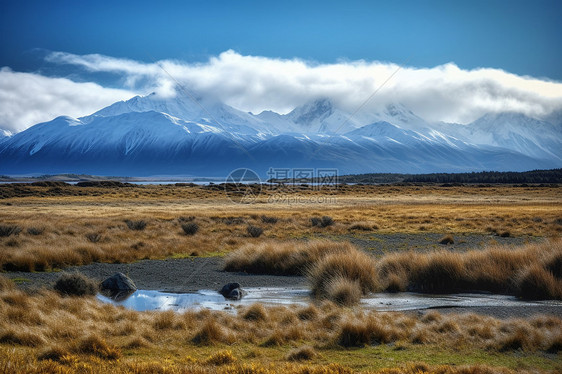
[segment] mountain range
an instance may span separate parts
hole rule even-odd
[[[482,171],[520,171],[562,167],[562,113],[556,112],[543,119],[531,118],[519,113],[488,114],[467,125],[448,123],[429,123],[401,104],[388,105],[380,112],[359,112],[353,115],[338,108],[328,99],[322,98],[298,107],[286,114],[265,111],[256,115],[238,110],[221,102],[207,98],[181,95],[166,99],[151,93],[115,103],[88,116],[77,118],[62,116],[47,122],[37,124],[20,133],[12,134],[0,130],[0,174],[21,175],[75,173],[98,175],[141,176],[196,176],[223,177],[236,168],[251,168],[264,178],[270,168],[335,168],[341,174],[385,172],[414,173]]]

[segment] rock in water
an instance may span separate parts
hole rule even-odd
[[[242,289],[241,288],[239,283],[227,283],[229,284],[224,285],[220,291],[218,292],[226,298],[232,300],[239,300],[247,293]]]
[[[119,272],[115,274],[103,281],[100,285],[101,293],[117,301],[123,300],[133,293],[137,290],[136,286],[132,280],[124,274]]]

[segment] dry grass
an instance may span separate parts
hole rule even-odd
[[[77,296],[96,295],[98,291],[98,286],[96,282],[79,273],[63,273],[57,280],[54,286],[54,289],[63,295],[70,296]]]
[[[292,361],[305,361],[310,360],[316,357],[318,355],[317,354],[313,347],[309,346],[304,346],[293,350],[287,355],[287,360]]]
[[[454,244],[454,239],[452,235],[447,235],[445,236],[439,240],[439,244],[443,244],[446,245],[450,244]]]
[[[228,372],[312,372],[344,372],[350,370],[337,365],[330,369],[320,364],[325,361],[322,357],[342,358],[337,347],[400,345],[407,351],[421,345],[431,347],[442,345],[462,347],[501,354],[520,350],[529,354],[536,352],[553,352],[560,349],[562,320],[552,317],[536,317],[526,320],[502,320],[476,315],[443,315],[433,312],[424,316],[412,314],[371,312],[340,308],[331,303],[305,307],[265,307],[258,305],[241,308],[234,314],[203,310],[180,313],[166,312],[136,312],[102,303],[92,297],[74,298],[61,297],[56,292],[44,291],[29,295],[13,288],[7,280],[0,278],[0,284],[4,284],[0,296],[0,373],[77,371],[104,372],[111,368],[111,372],[207,372],[206,368]],[[312,366],[284,366],[293,360],[307,360]],[[251,359],[245,352],[255,352]],[[187,358],[185,352],[196,356]]]
[[[253,238],[257,238],[261,236],[263,232],[263,230],[262,228],[257,226],[249,225],[247,228],[247,232],[249,236]]]
[[[493,247],[483,250],[472,250],[465,252],[455,252],[440,250],[427,253],[405,252],[390,254],[377,259],[347,243],[320,241],[304,243],[265,243],[243,247],[227,255],[224,268],[228,271],[240,271],[263,274],[307,274],[312,285],[312,292],[316,297],[329,299],[341,304],[351,305],[359,301],[360,295],[378,291],[399,292],[405,290],[429,293],[446,293],[480,291],[516,295],[526,299],[562,299],[562,279],[559,275],[562,253],[562,240],[552,240],[537,244],[530,244],[515,248]]]
[[[99,187],[58,186],[56,191],[47,186],[24,186],[0,185],[0,225],[19,228],[19,233],[0,238],[0,266],[5,270],[41,271],[97,262],[130,262],[147,258],[164,258],[172,256],[209,255],[229,252],[247,243],[262,243],[272,239],[283,241],[320,235],[360,235],[368,235],[371,228],[382,234],[398,232],[417,233],[422,229],[429,232],[480,233],[509,231],[510,236],[530,235],[537,236],[559,235],[562,231],[562,188],[464,187],[443,188],[432,186],[349,186],[323,191],[301,188],[286,191],[279,188],[266,189],[255,204],[241,205],[231,204],[222,190],[200,186],[141,186],[121,188]],[[179,217],[195,219],[202,235],[183,235]],[[304,202],[294,204],[268,203],[269,196],[283,192]],[[266,233],[257,238],[251,238],[245,230],[248,225],[259,226],[266,223]],[[327,227],[311,226],[310,217],[332,217],[334,224]],[[130,230],[125,222],[128,218],[147,223],[143,230]],[[335,198],[317,203],[319,197]],[[38,226],[43,233],[35,236]]]
[[[343,243],[317,240],[304,243],[302,242],[288,242],[284,243],[272,242],[268,242],[257,244],[250,244],[243,247],[226,255],[225,260],[224,270],[229,271],[244,271],[249,273],[260,274],[303,275],[314,264],[319,260],[329,254],[338,253],[349,253],[355,250],[353,246],[348,243]]]
[[[312,284],[312,294],[319,298],[343,297],[353,301],[352,295],[346,296],[337,291],[345,291],[345,289],[352,293],[358,288],[362,295],[378,290],[379,286],[374,267],[373,258],[365,253],[354,248],[346,252],[333,253],[319,259],[311,266],[308,272],[308,276]]]
[[[515,248],[495,247],[483,250],[473,250],[462,253],[445,251],[437,251],[429,253],[417,253],[413,252],[390,254],[379,259],[376,265],[378,278],[383,290],[394,291],[407,289],[420,292],[443,293],[470,291],[474,290],[517,295],[527,299],[562,299],[562,278],[556,275],[557,264],[562,254],[562,240],[553,240],[538,244],[531,244]]]
[[[361,285],[358,280],[352,279],[341,275],[330,278],[326,287],[326,298],[334,302],[339,305],[352,305],[356,304],[360,301],[362,294],[362,290]]]
[[[181,224],[182,229],[186,235],[193,235],[197,233],[199,229],[199,227],[196,223],[192,222],[188,222],[190,223],[185,223]]]

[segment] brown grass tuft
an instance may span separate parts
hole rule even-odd
[[[199,345],[211,345],[222,342],[226,341],[226,336],[223,328],[219,325],[215,319],[207,319],[204,323],[200,330],[196,333],[192,339],[192,342]]]
[[[341,252],[346,253],[354,250],[354,247],[348,243],[334,242],[318,240],[305,243],[290,242],[284,243],[272,243],[250,244],[228,254],[225,258],[224,271],[243,271],[256,274],[289,275],[303,275],[312,264],[328,254]]]
[[[182,223],[181,225],[183,232],[187,235],[194,235],[198,232],[199,228],[198,224],[197,224],[193,222],[189,222],[187,223]]]
[[[125,220],[125,222],[128,228],[131,230],[141,231],[145,229],[147,224],[147,222],[143,220]]]
[[[18,235],[22,230],[22,228],[16,225],[6,225],[0,224],[0,237],[7,237],[13,235]]]
[[[231,364],[237,361],[236,357],[233,355],[232,351],[228,350],[222,350],[208,357],[204,362],[207,365],[212,365],[217,366]]]
[[[554,249],[556,250],[544,260],[543,265],[546,269],[552,273],[556,278],[562,278],[562,245],[558,249]]]
[[[337,344],[346,347],[361,347],[371,343],[371,336],[370,332],[365,324],[361,322],[349,321],[345,321],[341,326],[340,330],[337,335],[336,340]]]
[[[317,354],[313,347],[309,346],[305,346],[298,348],[291,351],[287,354],[286,359],[290,361],[305,361],[314,359],[317,355]]]
[[[335,223],[332,217],[328,216],[324,216],[320,218],[318,217],[312,217],[310,220],[312,226],[315,227],[320,227],[324,228],[330,226],[331,226]]]
[[[103,339],[94,335],[92,335],[81,340],[76,348],[77,353],[80,353],[93,355],[103,359],[111,360],[115,360],[120,358],[121,354],[118,348],[114,347],[110,345]]]
[[[562,299],[562,280],[557,278],[549,271],[537,263],[522,271],[516,281],[517,295],[522,298],[530,300]]]
[[[268,318],[267,312],[264,306],[256,303],[256,304],[251,305],[248,309],[246,309],[242,316],[245,320],[254,321],[266,321]]]
[[[445,236],[439,240],[439,244],[447,245],[452,244],[454,244],[454,239],[452,235],[447,235]]]
[[[63,273],[58,279],[54,285],[54,289],[63,295],[72,296],[85,296],[96,295],[98,288],[97,284],[92,280],[81,274],[77,273]]]
[[[329,297],[329,287],[335,279],[347,279],[351,282],[356,282],[359,286],[362,294],[366,294],[374,291],[378,289],[378,284],[373,259],[365,253],[353,248],[353,249],[346,253],[336,253],[328,255],[320,259],[312,266],[308,272],[309,279],[312,284],[312,292],[314,296],[321,298],[325,298]]]
[[[357,280],[353,280],[345,277],[340,276],[336,276],[330,280],[327,286],[326,293],[327,298],[332,301],[339,305],[344,305],[348,306],[357,304],[360,300],[362,295],[361,286]]]
[[[263,229],[257,226],[256,226],[251,225],[247,226],[247,232],[249,236],[253,238],[257,238],[261,236],[263,232]]]
[[[458,291],[463,274],[463,264],[461,254],[444,251],[440,251],[426,256],[426,261],[419,265],[410,276],[412,288],[417,291],[435,293],[446,293]]]

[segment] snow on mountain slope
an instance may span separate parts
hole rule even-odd
[[[550,123],[554,125],[560,130],[561,127],[562,129],[562,110],[557,110],[559,111],[554,111],[552,112],[548,115],[541,119],[543,120]]]
[[[196,102],[180,95],[166,99],[153,95],[118,102],[91,115],[80,118],[59,117],[49,122],[41,123],[11,137],[0,137],[0,174],[63,173],[82,173],[104,175],[178,175],[225,176],[235,168],[250,167],[263,176],[270,167],[337,168],[340,173],[389,172],[450,172],[492,170],[524,170],[561,167],[560,150],[562,146],[561,126],[519,115],[509,114],[487,115],[469,125],[429,124],[402,105],[390,105],[376,113],[358,112],[353,116],[339,109],[329,100],[321,99],[296,108],[285,116],[267,110],[256,116],[217,102],[201,98]]]
[[[162,98],[154,93],[146,96],[137,96],[125,101],[117,102],[89,116],[82,118],[85,122],[89,121],[96,117],[108,117],[131,112],[143,112],[154,111],[168,114],[175,117],[196,122],[209,124],[229,132],[233,132],[251,135],[255,135],[261,132],[270,133],[271,131],[264,123],[250,113],[246,113],[219,102],[197,98],[192,98],[179,94],[172,98]]]
[[[501,113],[497,114],[488,114],[467,125],[451,124],[442,123],[434,125],[443,132],[451,136],[476,145],[500,147],[532,157],[549,159],[562,160],[562,125],[557,126],[548,122],[528,117],[518,113]]]

